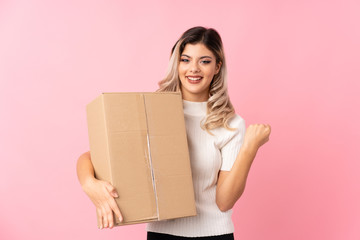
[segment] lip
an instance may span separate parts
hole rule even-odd
[[[200,75],[186,75],[186,77],[197,78],[202,78],[202,76]]]
[[[187,76],[186,77],[187,81],[192,84],[195,84],[200,83],[203,78],[202,76],[193,76],[189,75]],[[197,79],[199,80],[192,80],[188,78]]]

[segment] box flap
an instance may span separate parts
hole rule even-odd
[[[119,193],[119,197],[116,200],[122,212],[125,221],[128,222],[146,218],[157,217],[157,210],[151,175],[147,138],[147,129],[143,95],[137,94],[104,94],[105,101],[106,121],[108,126],[109,146],[112,176],[112,183]]]
[[[160,95],[156,94],[145,94],[145,99],[146,111],[151,153],[152,165],[154,174],[156,194],[159,213],[159,220],[178,217],[196,215],[196,211],[189,156],[183,110],[181,95],[179,94]]]

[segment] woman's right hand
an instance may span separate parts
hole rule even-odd
[[[105,181],[99,180],[94,177],[89,177],[82,187],[85,192],[94,204],[96,207],[97,214],[99,227],[100,229],[109,227],[110,228],[114,227],[113,211],[116,217],[122,222],[123,218],[114,198],[119,197],[114,187],[109,183]]]

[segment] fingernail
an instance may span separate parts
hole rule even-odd
[[[122,222],[123,220],[122,216],[121,218],[120,216],[119,221]]]
[[[113,193],[114,197],[116,197],[117,199],[118,195],[116,192],[115,192]]]

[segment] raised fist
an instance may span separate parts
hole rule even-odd
[[[251,124],[253,125],[249,125],[247,129],[245,134],[243,146],[246,147],[252,148],[257,150],[259,148],[269,140],[269,138],[271,131],[271,126],[268,124]]]

